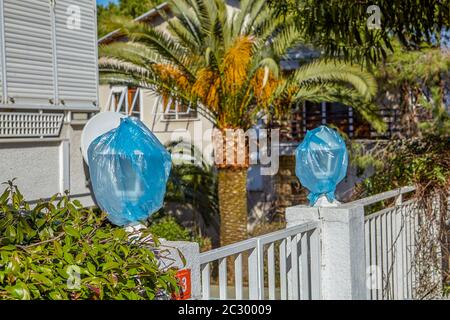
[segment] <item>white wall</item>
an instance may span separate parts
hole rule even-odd
[[[198,110],[198,117],[195,119],[171,120],[164,120],[163,116],[158,108],[158,96],[150,90],[142,90],[141,119],[154,134],[155,134],[162,144],[166,144],[173,141],[179,141],[180,139],[193,144],[201,151],[206,161],[211,164],[213,163],[212,152],[212,140],[211,135],[214,124],[211,115],[205,110]],[[108,85],[101,85],[99,90],[100,92],[100,107],[101,111],[108,111],[108,99],[110,96],[112,86]]]
[[[59,184],[59,146],[61,142],[55,141],[56,142],[39,143],[35,142],[19,143],[0,143],[0,181],[3,182],[14,178],[18,178],[15,182],[19,187],[26,199],[46,198],[60,191]]]
[[[57,138],[5,139],[0,140],[0,183],[17,177],[15,183],[19,188],[27,201],[51,198],[54,194],[63,192],[68,188],[73,198],[78,199],[86,206],[94,205],[89,190],[86,184],[86,177],[80,147],[80,136],[84,121],[74,124],[64,124],[61,135]]]

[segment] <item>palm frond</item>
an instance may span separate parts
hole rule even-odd
[[[277,57],[281,57],[286,54],[289,50],[294,48],[303,42],[302,34],[295,24],[287,24],[283,26],[282,30],[276,33],[271,41],[271,47],[273,48],[274,52]]]
[[[256,31],[255,28],[255,21],[257,21],[258,17],[264,13],[265,9],[267,9],[266,0],[255,0],[257,1],[252,1],[252,5],[246,17],[245,18],[243,26],[242,24],[241,34],[248,34]]]
[[[306,101],[319,103],[324,102],[339,102],[355,109],[355,111],[360,113],[363,118],[367,121],[379,132],[383,132],[388,128],[377,112],[377,108],[373,103],[362,98],[359,92],[352,88],[343,86],[335,83],[323,83],[321,84],[314,84],[305,86],[298,89],[292,99],[295,103]]]
[[[317,82],[337,82],[346,83],[353,86],[364,99],[368,101],[374,97],[377,91],[377,84],[375,78],[369,73],[356,66],[344,62],[333,60],[319,60],[305,65],[296,70],[290,80],[297,85],[302,86],[306,84]]]
[[[199,33],[192,24],[187,21],[184,23],[179,19],[172,19],[168,21],[168,30],[179,42],[183,42],[191,54],[197,54],[201,50],[202,44],[200,37],[198,35]]]
[[[184,44],[178,41],[164,32],[142,23],[134,23],[131,28],[125,29],[128,35],[129,40],[133,42],[138,42],[146,46],[150,50],[152,50],[172,63],[182,69],[187,74],[194,77],[195,70],[191,69],[193,57],[189,54],[189,51]]]
[[[302,35],[292,18],[283,19],[275,14],[273,9],[266,5],[266,0],[242,0],[240,12],[233,8],[228,8],[224,0],[171,0],[169,4],[175,17],[162,15],[167,22],[167,30],[161,30],[148,25],[129,21],[123,21],[122,32],[130,41],[111,44],[100,48],[100,68],[102,81],[111,81],[115,83],[125,83],[147,87],[164,96],[178,97],[195,105],[199,103],[211,112],[219,128],[236,128],[249,129],[254,123],[256,113],[270,112],[271,106],[283,101],[284,107],[278,111],[289,112],[288,107],[299,100],[345,101],[368,119],[372,117],[372,107],[359,107],[369,105],[377,89],[376,82],[370,74],[356,66],[337,61],[320,60],[303,66],[288,76],[282,73],[280,63],[288,51],[302,42]]]

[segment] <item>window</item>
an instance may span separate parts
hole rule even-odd
[[[191,104],[182,102],[178,99],[174,99],[169,97],[160,97],[157,102],[159,107],[159,112],[163,114],[163,120],[169,121],[170,120],[194,120],[198,118],[197,110],[195,108],[191,108]]]
[[[343,132],[349,135],[353,135],[353,109],[347,106],[340,103],[326,103],[326,117],[327,123],[331,123],[337,127]]]
[[[127,98],[128,100],[128,105],[133,107],[128,111],[128,115],[140,118],[141,112],[141,107],[140,90],[137,88],[128,88]]]
[[[119,112],[126,115],[136,117],[142,120],[141,108],[142,102],[142,96],[140,88],[132,87],[124,87],[112,87],[108,103],[107,111]]]
[[[116,88],[118,87],[111,89],[111,93],[108,111],[118,112],[125,113],[125,105],[123,102],[124,92],[125,88]]]

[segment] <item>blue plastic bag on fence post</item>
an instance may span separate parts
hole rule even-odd
[[[325,126],[321,126],[313,130],[308,131],[303,141],[298,147],[296,151],[296,174],[302,185],[310,191],[308,199],[313,206],[321,196],[325,195],[330,203],[335,200],[335,193],[336,187],[345,177],[347,173],[348,163],[348,154],[344,140],[336,131]]]
[[[140,120],[128,117],[122,119],[118,127],[100,136],[89,145],[88,152],[89,170],[94,194],[99,207],[108,214],[108,218],[112,223],[122,226],[131,225],[146,219],[162,207],[167,183],[171,168],[171,156],[160,142]]]

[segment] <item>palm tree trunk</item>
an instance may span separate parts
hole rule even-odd
[[[233,168],[227,167],[218,169],[218,192],[220,216],[221,221],[220,226],[220,238],[221,246],[226,245],[247,239],[248,234],[247,229],[248,212],[247,211],[247,192],[246,188],[247,180],[247,168]]]

